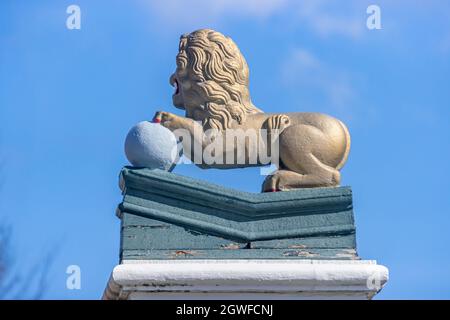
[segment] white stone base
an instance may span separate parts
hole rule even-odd
[[[150,299],[155,300],[162,299],[179,300],[198,299],[305,299],[371,299],[384,285],[388,279],[388,269],[372,260],[361,261],[329,260],[175,260],[129,260],[115,267],[103,295],[103,299]]]

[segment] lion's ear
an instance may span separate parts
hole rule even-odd
[[[243,109],[239,104],[231,104],[233,105],[228,105],[227,108],[232,118],[237,121],[240,125],[244,123],[245,123],[246,118],[246,114]]]

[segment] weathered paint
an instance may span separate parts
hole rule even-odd
[[[192,249],[164,250],[129,250],[125,249],[122,253],[122,260],[143,260],[166,259],[255,259],[303,259],[326,260],[359,260],[354,249],[243,249],[235,250],[213,249],[206,249],[196,250]]]

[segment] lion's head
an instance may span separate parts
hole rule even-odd
[[[208,29],[201,29],[180,37],[179,52],[176,58],[177,69],[170,79],[170,83],[176,88],[173,97],[173,104],[178,108],[186,110],[186,116],[195,120],[202,121],[206,127],[222,130],[228,128],[233,118],[240,123],[244,122],[247,114],[261,112],[252,104],[248,88],[249,80],[249,70],[245,60],[235,43],[229,38],[218,32]]]

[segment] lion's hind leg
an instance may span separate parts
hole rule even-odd
[[[301,174],[293,171],[287,170],[277,170],[272,174],[266,177],[263,183],[262,192],[267,192],[284,191],[294,189],[301,188],[324,187],[335,186],[339,185],[340,173],[336,170],[331,174],[320,175],[316,174]]]
[[[320,154],[326,157],[327,143],[327,139],[321,131],[314,127],[307,125],[298,125],[289,127],[281,134],[279,147],[280,157],[282,164],[281,169],[266,178],[263,184],[263,192],[271,191],[286,190],[298,188],[326,187],[337,186],[340,182],[340,174],[338,170],[325,164],[314,155],[314,153]]]
[[[287,170],[277,170],[272,174],[266,177],[263,183],[262,188],[262,192],[274,192],[283,190],[288,184],[293,182],[302,180],[303,175]]]

